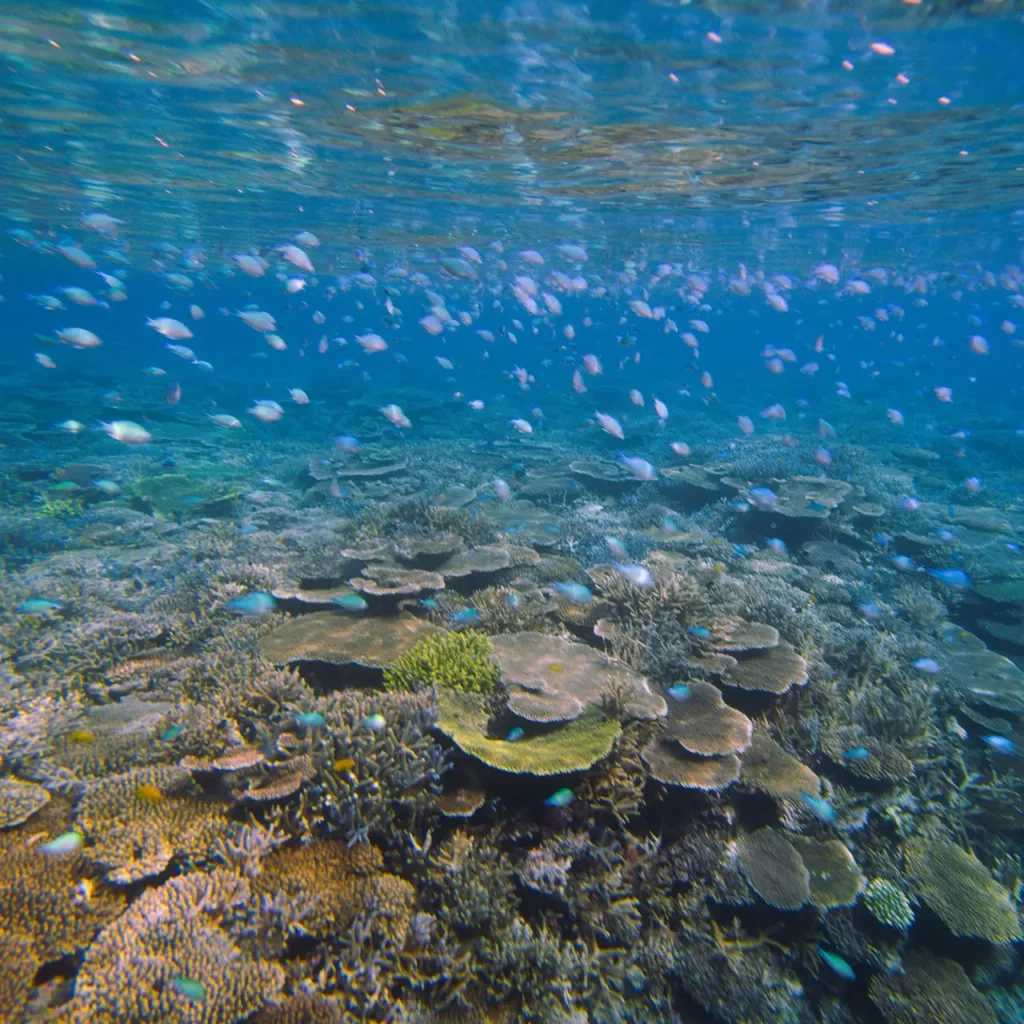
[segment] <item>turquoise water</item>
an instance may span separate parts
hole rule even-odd
[[[1009,1022],[1020,1016],[1021,746],[1024,742],[1024,255],[1024,17],[1016,3],[353,3],[0,5],[0,879],[1,1019],[15,1021],[442,1021]]]

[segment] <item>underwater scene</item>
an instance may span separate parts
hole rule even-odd
[[[441,1024],[1019,1024],[1024,1018],[1024,5],[1010,0],[266,0],[97,0],[86,4],[0,0],[0,1021],[16,1024],[437,1022]]]

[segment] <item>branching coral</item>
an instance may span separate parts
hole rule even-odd
[[[435,685],[442,689],[451,689],[487,695],[493,692],[499,678],[499,670],[488,660],[492,647],[490,639],[475,630],[431,635],[423,638],[392,662],[384,671],[384,683],[386,690],[410,692],[424,686]]]
[[[68,1014],[69,1021],[159,1021],[168,1024],[228,1024],[242,1020],[276,996],[285,978],[278,965],[249,958],[233,945],[225,928],[236,909],[251,898],[247,881],[229,872],[217,869],[213,873],[181,876],[142,894],[125,914],[103,931],[88,949],[75,983],[75,992]]]

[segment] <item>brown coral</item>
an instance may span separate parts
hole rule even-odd
[[[415,899],[414,887],[400,877],[384,872],[380,851],[367,843],[349,847],[342,841],[326,841],[302,847],[278,850],[263,859],[260,872],[252,883],[254,893],[272,896],[280,893],[306,909],[300,920],[302,930],[315,937],[324,938],[343,932],[360,916],[372,915],[375,926],[399,948],[404,942]]]
[[[953,934],[959,937],[981,937],[995,943],[1012,942],[1023,938],[1020,921],[1008,894],[975,856],[944,837],[919,835],[908,840],[905,851],[908,871],[916,881],[922,899],[936,912]]]
[[[92,842],[87,855],[107,870],[107,879],[118,884],[126,884],[159,874],[175,857],[186,863],[206,856],[211,846],[229,831],[230,825],[221,808],[200,798],[188,770],[180,767],[163,766],[139,768],[95,782],[87,789],[76,807],[75,822]]]
[[[0,830],[12,828],[26,821],[49,802],[50,794],[46,789],[35,783],[23,781],[10,777],[0,779]]]
[[[740,659],[728,670],[723,679],[726,684],[746,690],[761,691],[774,694],[783,694],[794,686],[803,686],[808,682],[807,663],[790,644],[783,642],[774,647],[763,651],[756,655]]]
[[[332,664],[355,664],[376,668],[385,667],[423,637],[441,631],[438,627],[409,615],[385,618],[354,618],[341,612],[322,612],[299,616],[286,622],[264,638],[261,647],[264,658],[276,664],[304,661],[320,661]]]
[[[737,842],[738,863],[744,875],[756,893],[769,905],[778,909],[795,910],[805,905],[810,899],[810,875],[795,847],[781,831],[766,827],[744,835]]]
[[[75,996],[68,1008],[70,1021],[80,1022],[151,1021],[166,1024],[224,1024],[243,1020],[277,995],[285,977],[278,965],[249,958],[233,945],[222,926],[236,908],[250,900],[249,882],[227,871],[218,869],[210,874],[184,875],[143,893],[121,917],[105,929],[89,947],[75,983]]]
[[[814,772],[774,741],[763,727],[756,727],[750,748],[743,753],[741,775],[743,783],[747,786],[778,798],[799,799],[803,793],[817,796],[820,790],[820,780]]]
[[[879,973],[870,981],[869,996],[889,1024],[996,1024],[997,1018],[991,1005],[972,984],[961,966],[952,960],[934,955],[925,950],[914,950],[904,961],[902,973]]]
[[[604,699],[612,698],[618,702],[625,717],[656,718],[666,713],[665,701],[660,695],[653,693],[646,679],[622,663],[614,660],[587,646],[549,635],[528,632],[495,636],[490,657],[501,673],[502,680],[509,692],[508,707],[520,717],[537,722],[569,721],[582,715],[588,706],[599,706]]]
[[[683,699],[672,699],[664,725],[663,734],[666,739],[674,740],[690,753],[706,757],[740,753],[750,746],[753,726],[749,718],[725,703],[718,688],[708,682],[694,681],[688,684],[689,695]]]

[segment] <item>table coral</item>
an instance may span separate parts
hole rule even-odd
[[[996,943],[1017,941],[1023,937],[1018,914],[1008,894],[977,858],[945,837],[918,835],[908,841],[905,850],[908,871],[916,882],[922,899],[936,912],[953,934],[959,937],[980,937]]]
[[[996,1024],[997,1019],[991,1005],[972,984],[961,966],[952,960],[934,955],[925,950],[915,950],[905,959],[903,973],[878,973],[869,985],[869,995],[889,1024]]]

